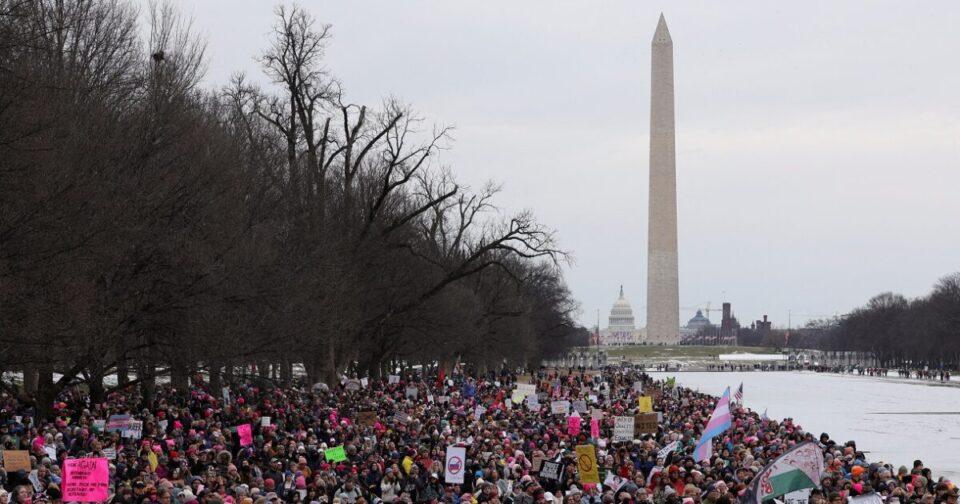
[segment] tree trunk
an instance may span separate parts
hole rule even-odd
[[[188,394],[189,386],[190,367],[184,362],[176,362],[171,365],[171,383],[178,395],[184,397]]]
[[[24,395],[33,396],[37,393],[39,376],[37,368],[32,366],[28,366],[23,368],[23,383],[22,392]]]
[[[36,404],[37,415],[41,422],[45,422],[53,416],[53,402],[56,398],[57,392],[54,388],[54,384],[52,371],[47,366],[39,371],[37,383]]]
[[[95,405],[102,403],[106,400],[106,394],[103,382],[104,378],[104,374],[101,366],[92,366],[89,376],[88,383],[91,404]]]
[[[221,367],[218,361],[214,361],[209,364],[208,372],[209,378],[209,388],[214,394],[218,391],[222,390],[221,371]]]
[[[289,357],[284,357],[280,365],[280,381],[283,387],[288,388],[291,386],[293,377],[292,370],[292,364]]]

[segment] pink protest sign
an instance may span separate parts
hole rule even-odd
[[[578,416],[572,416],[568,418],[568,423],[567,430],[569,435],[574,436],[579,435],[581,428],[581,418]]]
[[[237,426],[237,432],[239,436],[241,446],[248,446],[253,444],[252,430],[250,424],[243,424]]]
[[[78,502],[105,502],[108,497],[108,487],[109,473],[108,462],[106,458],[84,458],[82,459],[68,459],[64,461],[62,495],[65,502],[71,501]]]
[[[599,422],[597,419],[591,419],[590,424],[590,432],[591,438],[599,438],[600,435]]]

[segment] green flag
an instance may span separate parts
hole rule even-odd
[[[327,461],[338,462],[343,461],[347,459],[344,448],[343,446],[339,446],[325,450],[325,458]]]
[[[674,377],[669,377],[666,381],[666,387],[671,388],[675,386],[676,379],[675,375]]]

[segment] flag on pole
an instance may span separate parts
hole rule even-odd
[[[734,401],[738,403],[742,403],[743,393],[743,383],[742,381],[737,391],[735,392],[734,397]]]
[[[808,441],[799,444],[786,452],[760,471],[751,484],[751,494],[746,502],[760,504],[766,500],[798,490],[810,488],[820,488],[820,476],[824,470],[823,453],[815,441]]]
[[[714,411],[703,432],[700,439],[697,444],[694,453],[694,457],[697,462],[701,462],[710,458],[712,454],[712,439],[726,431],[731,425],[731,416],[729,408],[730,390],[728,386],[718,401]]]
[[[764,420],[769,420],[769,418],[767,415],[767,410],[765,407],[765,409],[762,415],[761,414],[761,419]]]

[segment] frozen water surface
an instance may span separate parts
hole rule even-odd
[[[683,372],[679,373],[649,373],[658,379],[676,375],[678,384],[714,395],[720,395],[727,386],[731,386],[731,396],[742,381],[744,385],[744,406],[761,413],[766,409],[769,417],[779,419],[790,417],[805,430],[816,435],[826,431],[838,444],[853,439],[871,462],[880,461],[910,467],[915,459],[919,459],[933,471],[934,477],[946,476],[953,481],[960,481],[960,388],[956,378],[948,385],[928,381],[798,372]]]

